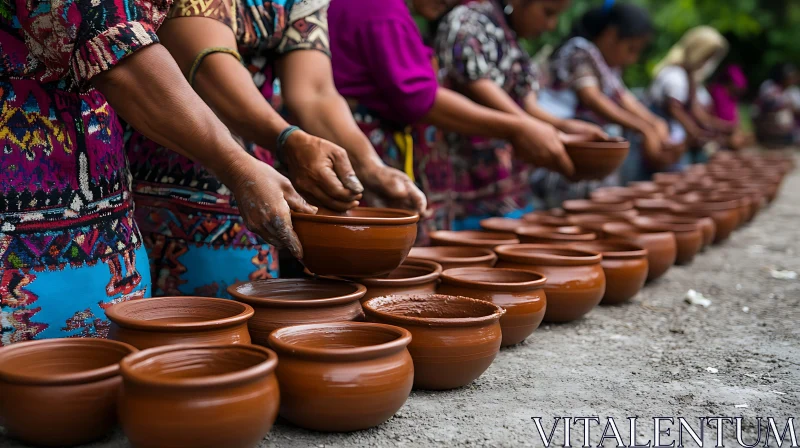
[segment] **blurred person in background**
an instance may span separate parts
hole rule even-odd
[[[477,227],[479,220],[487,216],[518,216],[530,207],[531,198],[527,172],[529,164],[546,167],[560,172],[571,173],[572,166],[556,128],[526,115],[502,112],[479,105],[460,94],[439,85],[432,50],[425,46],[409,7],[427,20],[437,20],[456,2],[416,0],[407,3],[402,0],[334,0],[330,8],[331,46],[334,75],[337,89],[348,100],[353,116],[386,163],[403,170],[413,177],[428,197],[431,216],[422,223],[417,243],[425,245],[427,232],[436,229],[460,229]],[[502,138],[502,144],[465,147],[444,142],[443,132],[451,132],[483,142]]]
[[[761,85],[755,102],[754,121],[756,128],[756,134],[759,142],[769,146],[785,146],[795,142],[795,133],[797,129],[797,120],[800,115],[800,105],[794,99],[790,91],[800,80],[800,73],[793,64],[782,63],[773,67],[768,78]]]
[[[708,91],[712,100],[711,109],[715,116],[722,120],[730,123],[738,128],[740,127],[739,106],[739,101],[746,92],[748,85],[747,79],[741,67],[735,64],[729,64],[715,76],[708,86]],[[752,144],[755,138],[750,134],[738,131],[730,139],[731,146],[737,149]]]

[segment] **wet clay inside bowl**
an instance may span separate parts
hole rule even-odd
[[[22,342],[0,349],[0,423],[12,437],[33,446],[69,446],[86,444],[104,437],[116,423],[117,395],[120,383],[119,362],[126,356],[136,351],[132,346],[118,342],[98,339],[62,339]]]
[[[270,336],[270,344],[279,354],[281,360],[277,370],[281,393],[281,415],[292,423],[304,428],[320,431],[355,431],[377,426],[389,419],[405,403],[413,384],[413,362],[406,348],[412,339],[408,330],[393,326],[373,323],[331,323],[289,327],[278,330]]]
[[[232,285],[227,291],[238,301],[246,303],[254,308],[255,313],[248,323],[249,330],[253,344],[268,346],[268,336],[273,330],[287,326],[301,324],[361,320],[363,315],[359,301],[368,290],[361,284],[342,281],[321,279],[266,279]]]
[[[224,299],[197,297],[163,297],[122,302],[114,305],[106,310],[106,315],[112,323],[109,338],[128,343],[140,349],[150,348],[163,345],[187,343],[205,344],[250,343],[251,339],[247,330],[247,322],[254,314],[253,308],[246,304]]]
[[[416,247],[411,249],[408,259],[422,259],[436,262],[441,265],[444,270],[459,267],[491,267],[495,264],[497,257],[491,249],[461,246],[435,246],[431,247]]]

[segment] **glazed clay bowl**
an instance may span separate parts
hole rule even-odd
[[[595,214],[606,214],[623,217],[631,217],[637,214],[631,201],[615,199],[613,198],[605,199],[597,198],[599,199],[586,200],[582,199],[568,200],[562,203],[563,208],[570,214],[590,213]]]
[[[293,226],[303,248],[303,263],[308,270],[318,275],[324,275],[346,277],[375,277],[387,274],[399,266],[406,257],[416,238],[419,216],[412,212],[394,209],[359,207],[349,211],[347,216],[292,213]]]
[[[106,310],[106,315],[111,322],[109,338],[130,344],[141,350],[158,346],[174,344],[247,344],[251,343],[247,325],[248,321],[254,314],[253,308],[249,305],[231,300],[201,297],[160,297],[116,303]]]
[[[739,219],[739,210],[740,202],[735,200],[726,201],[696,200],[696,201],[681,202],[675,205],[672,212],[681,216],[710,217],[715,222],[716,230],[713,243],[718,244],[728,239],[737,226]]]
[[[0,349],[0,426],[5,428],[9,436],[32,446],[71,446],[85,444],[102,438],[110,432],[117,420],[116,412],[117,396],[121,382],[118,363],[126,356],[137,351],[134,347],[120,342],[97,339],[53,339],[18,343]]]
[[[602,257],[599,253],[584,251],[567,246],[539,244],[523,244],[515,246],[501,246],[495,249],[499,258],[497,268],[519,269],[536,272],[546,276],[545,290],[547,297],[547,306],[544,320],[548,322],[569,322],[580,318],[599,304],[605,293],[606,281],[601,264]]]
[[[493,267],[497,260],[497,257],[491,249],[461,246],[434,246],[432,247],[415,247],[411,249],[407,261],[414,260],[426,260],[435,262],[442,266],[443,270],[462,267]]]
[[[561,243],[580,241],[590,241],[598,238],[595,233],[577,226],[564,226],[556,227],[537,225],[529,225],[518,229],[516,233],[521,243],[563,244]]]
[[[123,379],[123,384],[119,405],[120,422],[124,433],[134,448],[159,448],[164,447],[187,448],[253,448],[264,438],[271,428],[277,416],[279,404],[279,391],[275,373],[277,354],[261,346],[237,344],[233,345],[178,345],[159,347],[143,351],[125,358],[120,365]]]
[[[499,320],[505,312],[501,307],[488,302],[462,297],[438,295],[422,296],[387,296],[370,299],[362,305],[368,320],[403,327],[411,333],[412,339],[408,347],[414,366],[414,389],[440,390],[453,389],[467,385],[476,379],[490,366],[499,350],[502,338]]]
[[[571,243],[570,246],[583,250],[600,253],[602,257],[601,265],[606,279],[606,289],[601,304],[606,305],[614,305],[626,302],[635,296],[645,284],[649,269],[647,257],[647,250],[637,245],[624,240],[613,239],[585,242]]]
[[[552,215],[550,210],[547,211],[537,211],[525,214],[522,218],[527,224],[535,224],[555,226],[559,226],[568,225],[567,218],[563,210]]]
[[[502,334],[501,346],[508,346],[520,343],[534,332],[540,325],[544,317],[546,306],[546,296],[544,290],[546,279],[543,275],[528,271],[521,270],[486,268],[461,268],[444,271],[441,278],[442,282],[438,289],[439,294],[454,296],[462,296],[492,302],[507,311],[500,319]]]
[[[515,234],[504,232],[474,231],[470,230],[462,231],[450,231],[440,230],[431,232],[430,239],[433,246],[462,246],[477,247],[491,249],[499,245],[520,243]]]
[[[649,216],[638,217],[631,219],[631,223],[637,227],[649,231],[661,231],[672,232],[675,236],[677,247],[677,252],[675,264],[682,265],[690,263],[703,246],[703,234],[699,221],[695,218],[670,215],[653,215]]]
[[[480,225],[483,230],[494,232],[514,233],[517,228],[530,224],[522,219],[518,219],[498,217],[494,217],[492,218],[488,218],[480,221]]]
[[[568,141],[564,143],[567,154],[572,161],[575,169],[572,180],[601,179],[608,176],[621,166],[629,151],[629,142],[623,139],[612,139],[608,141]]]
[[[627,222],[628,218],[620,216],[604,214],[596,214],[587,213],[581,214],[571,215],[567,218],[571,225],[575,225],[595,233],[599,237],[603,237],[602,229],[603,225],[609,222]]]
[[[637,227],[629,223],[609,223],[604,226],[605,233],[610,236],[627,240],[648,250],[648,262],[649,268],[647,281],[652,281],[664,275],[675,263],[677,256],[677,242],[674,233],[669,231],[664,231],[650,230]]]
[[[280,416],[297,426],[315,431],[342,432],[361,430],[380,425],[394,415],[407,400],[414,380],[414,366],[407,347],[411,341],[411,334],[403,328],[375,323],[351,322],[294,326],[280,329],[270,335],[270,344],[280,357],[277,372],[281,395]]]
[[[228,287],[228,292],[235,300],[251,306],[256,311],[248,323],[248,327],[252,343],[268,347],[268,337],[273,330],[291,325],[360,320],[364,317],[359,301],[367,292],[366,287],[358,283],[321,279],[266,279],[239,283]]]
[[[361,279],[360,281],[366,288],[366,294],[361,298],[362,303],[371,298],[386,295],[412,295],[431,294],[435,292],[438,280],[443,270],[441,265],[435,262],[426,260],[407,260],[402,265],[393,271],[385,278]]]

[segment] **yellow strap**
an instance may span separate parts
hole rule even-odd
[[[413,138],[410,132],[410,128],[406,128],[403,132],[395,132],[394,137],[395,143],[401,150],[405,158],[404,165],[404,170],[413,183],[415,181],[413,155],[414,148],[413,147]]]

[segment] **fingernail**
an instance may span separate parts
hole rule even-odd
[[[364,191],[364,188],[360,181],[355,174],[353,174],[346,177],[346,187],[350,190],[355,193],[360,193]]]

